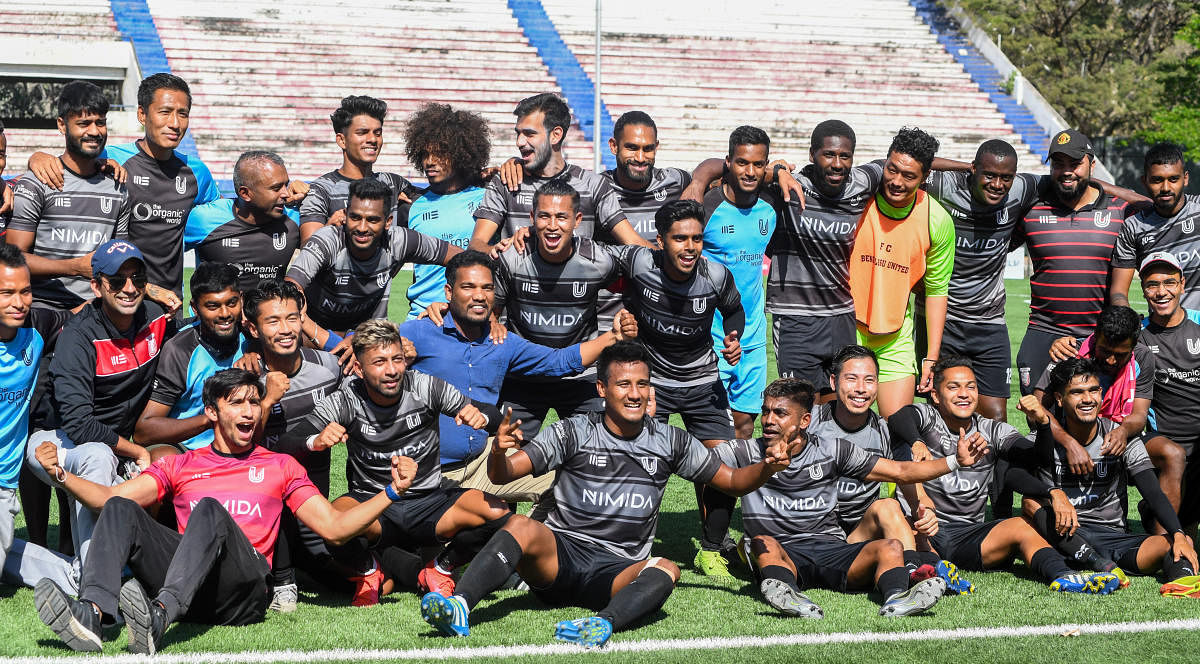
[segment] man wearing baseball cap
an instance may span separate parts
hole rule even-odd
[[[49,365],[49,380],[46,395],[37,406],[26,451],[28,468],[45,483],[57,487],[56,480],[44,472],[34,456],[38,446],[47,440],[59,448],[59,465],[69,472],[99,484],[112,485],[117,481],[118,456],[133,460],[141,470],[150,465],[148,451],[130,440],[138,417],[149,397],[158,357],[163,344],[175,333],[175,326],[161,305],[144,298],[147,281],[146,262],[138,248],[128,241],[116,239],[98,245],[91,257],[92,277],[90,283],[94,298],[67,322],[58,339],[54,356]],[[72,500],[74,524],[72,531],[76,552],[82,562],[85,558],[96,515]]]
[[[1052,139],[1049,151],[1050,176],[1037,201],[1019,223],[1014,235],[1013,246],[1026,245],[1034,270],[1030,283],[1030,321],[1016,360],[1022,394],[1032,394],[1035,383],[1050,361],[1049,349],[1057,338],[1067,335],[1081,339],[1092,333],[1105,302],[1113,247],[1126,217],[1133,212],[1128,204],[1105,193],[1091,178],[1095,152],[1089,139],[1077,130],[1067,128]]]

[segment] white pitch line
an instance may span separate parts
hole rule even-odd
[[[1200,619],[1176,619],[1163,621],[1075,624],[1005,627],[979,627],[912,631],[815,633],[756,637],[730,637],[613,641],[596,653],[609,653],[758,648],[805,645],[810,646],[865,642],[892,642],[1042,636],[1054,636],[1078,630],[1080,635],[1190,630],[1200,629]],[[532,656],[571,655],[586,652],[582,647],[564,644],[455,647],[398,650],[376,649],[354,649],[255,651],[232,653],[186,653],[149,656],[126,654],[101,658],[104,662],[115,664],[231,664],[235,663],[264,664],[299,661],[324,662],[399,660],[462,660]],[[77,664],[85,659],[96,662],[96,655],[86,656],[25,657],[2,659],[5,664]]]

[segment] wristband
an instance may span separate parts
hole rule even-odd
[[[65,484],[66,476],[65,469],[61,466],[56,466],[56,472],[53,478],[58,484]]]
[[[322,349],[326,352],[330,352],[344,339],[342,337],[331,331],[330,330],[328,338]]]
[[[319,434],[315,434],[306,439],[306,446],[309,451],[317,451],[315,447],[315,442]]]
[[[955,456],[948,456],[944,458],[946,459],[949,472],[953,472],[960,468],[961,465]]]
[[[399,501],[401,498],[401,494],[397,493],[390,482],[385,487],[385,492],[388,497],[393,501]]]
[[[777,182],[778,180],[780,170],[786,170],[787,166],[781,163],[775,165],[773,169],[773,175]]]

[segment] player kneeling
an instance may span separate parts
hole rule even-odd
[[[650,393],[649,355],[640,344],[620,341],[602,352],[597,365],[597,388],[606,405],[602,419],[578,415],[555,423],[511,455],[521,439],[518,423],[504,419],[487,463],[491,482],[502,485],[522,476],[556,470],[555,506],[543,524],[515,514],[476,556],[449,599],[433,592],[421,598],[422,617],[446,636],[469,635],[469,610],[516,571],[538,597],[549,604],[583,606],[598,612],[592,617],[558,623],[555,638],[591,647],[605,644],[612,631],[627,628],[663,606],[681,573],[675,563],[650,555],[662,496],[671,474],[707,484],[735,497],[755,490],[788,463],[781,450],[766,449],[758,462],[739,469],[728,468],[712,451],[683,431],[645,416]]]
[[[838,523],[838,481],[841,476],[876,482],[886,481],[907,484],[927,481],[976,462],[986,453],[986,445],[978,438],[960,437],[956,456],[919,462],[897,462],[868,451],[843,438],[822,438],[807,434],[814,397],[813,385],[798,379],[778,379],[765,389],[762,414],[763,438],[729,441],[716,449],[723,462],[735,467],[748,466],[781,447],[789,460],[786,469],[772,476],[761,488],[743,497],[743,520],[762,581],[760,587],[766,603],[786,614],[814,618],[823,618],[823,611],[800,591],[800,587],[821,587],[839,591],[878,588],[885,601],[879,611],[882,616],[906,616],[922,612],[933,606],[948,588],[944,579],[936,576],[911,585],[900,540],[884,539],[850,544]]]

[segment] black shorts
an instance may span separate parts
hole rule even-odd
[[[939,358],[957,354],[972,361],[979,393],[985,396],[1007,399],[1011,393],[1012,358],[1007,324],[980,324],[949,320],[945,321]],[[924,317],[917,316],[915,331],[918,352],[923,356],[929,354]]]
[[[700,440],[729,440],[735,437],[732,416],[725,388],[718,379],[708,384],[686,387],[679,387],[654,385],[657,408],[656,419],[666,423],[671,414],[679,414],[688,433]]]
[[[526,440],[531,440],[540,430],[549,410],[554,409],[560,420],[580,413],[599,412],[604,411],[604,402],[598,395],[595,379],[559,379],[553,382],[537,381],[511,376],[504,380],[500,395],[502,409],[512,407],[512,420],[521,420],[521,428]]]
[[[1148,539],[1153,536],[1143,533],[1129,533],[1115,528],[1098,525],[1086,524],[1081,524],[1076,533],[1082,537],[1102,556],[1114,561],[1118,561],[1131,550],[1136,551]]]
[[[462,495],[471,489],[439,487],[431,492],[410,497],[406,493],[400,501],[395,501],[385,509],[379,520],[383,531],[378,546],[399,546],[410,549],[413,545],[422,546],[430,546],[444,543],[436,536],[436,525],[444,513],[449,510]],[[353,494],[347,494],[360,502],[364,502],[377,494]]]
[[[847,590],[847,575],[854,561],[868,542],[851,544],[839,539],[819,537],[807,537],[800,539],[779,542],[796,568],[798,585],[802,588],[823,588],[841,592]]]
[[[810,381],[819,392],[831,392],[829,377],[829,364],[834,354],[843,347],[856,343],[856,327],[854,314],[851,312],[834,316],[801,316],[777,314],[773,315],[772,336],[779,377],[801,378]]]
[[[1192,452],[1188,447],[1200,447],[1193,444],[1184,449],[1189,452],[1182,481],[1181,502],[1179,512],[1180,521],[1183,526],[1187,527],[1200,521],[1200,456]]]
[[[556,541],[558,572],[553,582],[546,587],[531,587],[531,591],[544,602],[553,606],[580,606],[597,611],[605,607],[611,600],[613,582],[618,575],[637,562],[610,552],[598,545],[569,537],[556,531],[552,531]]]
[[[1021,395],[1032,394],[1038,381],[1050,363],[1049,352],[1054,341],[1063,336],[1068,336],[1063,333],[1029,326],[1019,348],[1016,361],[1019,376]]]
[[[1002,519],[972,524],[950,523],[940,522],[938,533],[931,539],[931,543],[942,559],[948,560],[965,569],[980,571],[984,569],[981,553],[982,543],[993,528],[1000,524]]]

